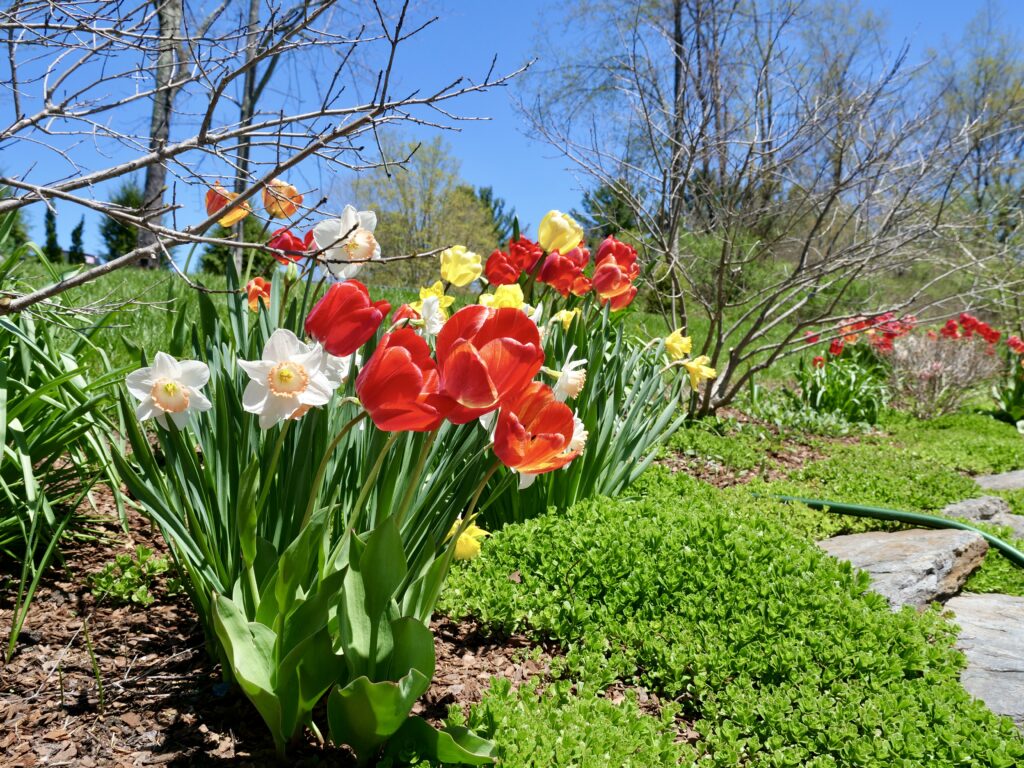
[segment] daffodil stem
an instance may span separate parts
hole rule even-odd
[[[410,505],[416,490],[419,486],[419,482],[427,459],[438,433],[435,429],[426,439],[421,449],[419,457],[415,468],[410,479],[409,479],[407,488],[395,513],[396,517],[396,525],[400,528],[404,516]]]
[[[304,529],[310,520],[325,475],[332,455],[340,442],[351,429],[369,414],[363,411],[346,423],[328,446],[323,456],[311,487],[308,503],[300,526],[300,530]]]
[[[360,518],[364,506],[369,496],[372,487],[382,467],[384,460],[401,433],[392,432],[377,458],[360,491],[352,512],[352,517],[347,527],[354,532],[355,527]]]

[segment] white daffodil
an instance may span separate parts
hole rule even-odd
[[[238,360],[239,364],[251,378],[243,394],[243,406],[245,411],[259,415],[259,424],[262,429],[268,429],[283,419],[304,413],[310,407],[327,404],[335,387],[324,372],[324,352],[318,345],[310,346],[303,343],[290,330],[278,329],[271,336],[264,348],[261,360],[253,361]]]
[[[352,205],[346,205],[339,218],[326,220],[315,225],[312,231],[317,248],[323,252],[321,257],[325,262],[328,269],[335,278],[343,280],[355,277],[362,268],[362,262],[381,259],[381,250],[373,234],[377,221],[377,215],[371,211],[357,211]]]
[[[563,403],[566,399],[577,397],[585,386],[587,373],[586,367],[587,359],[573,360],[573,355],[577,349],[574,344],[568,352],[566,361],[560,372],[553,372],[557,379],[552,389],[557,400]]]
[[[328,381],[331,385],[332,389],[339,387],[347,381],[351,372],[353,365],[357,366],[361,365],[361,355],[357,352],[344,357],[340,357],[324,352],[323,359],[322,369]]]
[[[574,425],[573,434],[568,447],[570,452],[582,451],[589,436],[584,424],[575,413],[573,417]]]
[[[446,312],[440,305],[438,296],[428,296],[422,300],[420,310],[423,326],[424,335],[431,337],[435,337],[444,325],[447,318]]]
[[[126,386],[132,396],[140,400],[135,415],[142,421],[153,417],[164,428],[168,427],[166,417],[170,416],[176,427],[181,428],[187,425],[189,411],[206,411],[212,407],[210,402],[199,390],[209,381],[209,370],[206,364],[198,361],[186,360],[180,361],[162,352],[157,352],[152,366],[139,369],[126,376]]]

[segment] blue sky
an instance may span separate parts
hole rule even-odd
[[[570,164],[544,143],[529,138],[525,124],[514,108],[514,86],[468,97],[459,104],[459,114],[492,118],[484,122],[461,123],[459,131],[447,131],[444,135],[461,166],[462,177],[473,186],[491,186],[516,209],[525,228],[533,228],[549,208],[571,209],[578,206],[585,181],[576,175]],[[545,0],[520,0],[516,3],[487,0],[445,0],[435,3],[421,3],[417,10],[421,18],[436,13],[441,19],[403,47],[397,66],[399,77],[395,90],[437,84],[463,74],[479,80],[487,70],[493,56],[497,55],[496,71],[513,70],[527,61],[535,52],[539,27],[546,18],[556,17],[561,4]],[[905,41],[911,46],[911,60],[919,59],[929,49],[940,49],[959,38],[963,28],[984,4],[982,0],[865,0],[863,4],[888,19],[888,43],[894,47]],[[1003,20],[1017,29],[1024,28],[1024,1],[1007,0],[1001,4]],[[80,213],[60,205],[58,221],[62,244],[66,246]],[[86,219],[86,249],[91,252],[101,251],[97,219]],[[36,209],[29,215],[33,236],[42,240],[42,211]],[[5,157],[0,157],[5,173],[17,172],[17,168]],[[433,134],[424,130],[411,134],[429,139]]]

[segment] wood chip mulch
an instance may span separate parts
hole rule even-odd
[[[145,519],[131,512],[127,535],[119,526],[108,489],[97,492],[98,526],[106,535],[99,541],[72,541],[65,549],[64,564],[52,567],[42,583],[23,630],[16,654],[0,673],[0,765],[10,768],[37,766],[125,767],[148,766],[252,766],[277,765],[272,740],[252,706],[238,691],[221,684],[218,670],[205,653],[202,630],[185,595],[168,595],[161,585],[154,592],[155,602],[148,607],[116,605],[93,597],[87,575],[98,572],[120,552],[131,552],[141,543],[160,555],[167,552],[162,540]],[[433,685],[417,706],[417,711],[437,725],[452,704],[465,708],[481,699],[492,676],[509,678],[515,684],[550,671],[551,652],[520,636],[504,637],[485,634],[476,624],[439,619],[432,625],[437,639],[437,671]],[[347,750],[321,747],[310,738],[290,750],[288,762],[292,765],[354,765]],[[18,564],[0,562],[0,635],[5,645],[11,625]]]

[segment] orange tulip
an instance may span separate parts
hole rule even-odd
[[[294,215],[302,202],[303,197],[294,186],[279,179],[274,179],[267,184],[262,193],[263,205],[268,215],[273,218],[288,218]]]
[[[237,193],[227,191],[218,181],[214,186],[207,191],[205,198],[206,211],[208,216],[222,210],[238,197]],[[223,227],[229,228],[243,219],[251,213],[251,208],[248,202],[232,206],[217,222]]]
[[[249,309],[254,312],[258,311],[260,300],[268,309],[270,305],[271,282],[261,277],[255,277],[246,284],[246,289]]]
[[[516,398],[502,405],[494,435],[494,453],[506,466],[523,474],[535,475],[559,469],[574,459],[580,451],[571,447],[574,433],[573,412],[568,406],[557,400],[551,388],[540,382],[531,382]]]

